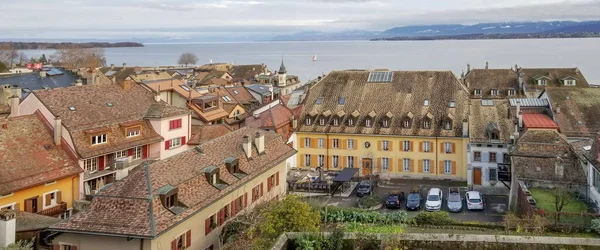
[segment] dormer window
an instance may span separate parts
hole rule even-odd
[[[489,140],[499,140],[499,129],[497,124],[493,122],[490,122],[488,125],[486,130]]]
[[[443,125],[445,130],[451,130],[452,128],[452,122],[451,120],[448,120],[444,121]]]
[[[429,106],[429,101],[430,100],[426,99],[425,98],[423,106],[424,105],[425,106]]]
[[[305,122],[306,125],[311,125],[311,117],[306,117]]]
[[[319,125],[324,126],[325,124],[325,118],[320,118],[319,121]]]
[[[497,89],[492,89],[491,91],[491,95],[494,96],[498,96],[499,94],[499,90]]]
[[[323,97],[318,97],[316,100],[315,104],[322,104],[323,102]]]
[[[475,89],[474,91],[474,95],[478,95],[477,96],[481,95],[481,90],[479,89]]]
[[[403,119],[402,126],[404,128],[410,128],[410,121],[409,119],[405,119],[404,121]]]
[[[354,126],[354,118],[349,118],[348,121],[348,126]]]
[[[371,127],[372,126],[371,123],[372,122],[370,118],[366,118],[365,121],[365,126],[367,127]]]
[[[132,127],[126,128],[126,136],[127,138],[139,136],[141,133],[141,126],[134,126],[136,127]]]
[[[563,84],[566,86],[575,86],[576,84],[576,80],[571,78],[572,77],[568,77],[564,79],[563,80]]]
[[[514,89],[509,89],[508,92],[509,97],[510,96],[514,96],[516,94],[516,90]]]
[[[383,127],[388,128],[390,125],[390,120],[389,118],[385,118],[384,120],[383,118],[382,125]]]
[[[456,106],[456,102],[454,101],[450,101],[449,104],[450,109],[451,108],[455,108]]]
[[[491,132],[490,135],[490,139],[493,140],[499,140],[499,136],[497,132]]]
[[[102,133],[104,134],[100,134],[92,136],[91,137],[91,145],[96,145],[103,144],[107,143],[108,140],[107,133]]]
[[[179,214],[184,211],[185,207],[178,199],[178,188],[167,184],[157,190],[161,202],[163,206],[169,210],[171,212],[175,214]]]
[[[336,116],[333,120],[333,126],[339,126],[339,118],[337,117]]]
[[[237,158],[231,157],[227,157],[224,161],[228,171],[233,175],[239,179],[243,178],[244,177],[248,175],[240,169],[239,166],[239,162]]]
[[[547,80],[545,79],[538,79],[537,81],[537,85],[547,85]]]
[[[225,189],[228,185],[228,184],[221,180],[220,177],[220,170],[218,167],[212,166],[208,166],[210,167],[207,167],[203,170],[207,179],[208,183],[220,190],[221,190]]]
[[[426,119],[423,120],[423,128],[426,129],[430,129],[431,125],[431,120],[426,118]]]

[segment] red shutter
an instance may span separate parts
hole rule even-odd
[[[271,176],[267,178],[267,192],[270,192],[271,190],[271,184],[272,176]]]
[[[170,140],[166,140],[165,143],[165,150],[169,150],[170,146]]]
[[[248,201],[247,193],[245,193],[244,196],[244,208],[246,208],[247,207]]]
[[[173,240],[171,243],[171,249],[173,250],[177,250],[177,244],[176,240]]]
[[[132,149],[129,149],[128,152],[128,156],[133,156],[134,152],[134,151],[133,147]]]
[[[186,248],[189,248],[191,245],[191,230],[188,230],[186,233]]]
[[[181,139],[182,146],[183,145],[187,144],[186,143],[186,138],[184,135]]]
[[[211,231],[211,217],[210,217],[206,219],[205,222],[205,235],[208,235]]]
[[[99,171],[105,170],[104,169],[104,158],[105,158],[104,156],[100,156],[98,159],[98,167]]]
[[[276,175],[276,186],[279,186],[279,172],[277,172]]]
[[[174,121],[172,120],[170,121],[169,122],[169,130],[172,130],[174,127]]]
[[[179,119],[178,122],[178,128],[181,128],[182,126],[182,119]]]
[[[142,148],[142,158],[144,159],[148,157],[148,145],[144,145]]]

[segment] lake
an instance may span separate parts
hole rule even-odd
[[[120,65],[125,62],[129,66],[144,66],[175,65],[181,53],[192,52],[199,56],[199,64],[222,62],[237,64],[253,64],[264,63],[268,65],[270,70],[277,70],[283,57],[289,74],[297,75],[303,80],[311,79],[321,74],[332,70],[347,69],[431,70],[452,70],[458,76],[468,63],[477,68],[483,68],[488,60],[490,68],[509,68],[517,64],[521,67],[579,67],[590,83],[600,84],[600,38],[584,38],[580,39],[532,39],[510,40],[460,40],[416,41],[329,41],[303,42],[254,42],[220,43],[164,44],[145,44],[145,47],[125,48],[105,48],[107,64]],[[24,52],[29,56],[39,56],[43,53],[52,55],[53,51],[29,50]],[[317,55],[317,61],[311,61],[313,55]]]

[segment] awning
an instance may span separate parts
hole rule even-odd
[[[358,168],[345,168],[332,180],[335,182],[346,182],[351,180],[352,178],[359,170]]]

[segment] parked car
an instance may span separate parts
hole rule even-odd
[[[389,209],[394,208],[401,208],[401,203],[404,198],[404,192],[394,191],[390,193],[389,194],[385,203],[385,207]]]
[[[372,182],[368,180],[364,180],[359,183],[356,194],[357,194],[358,197],[362,197],[364,196],[371,195],[373,188]]]
[[[413,188],[411,190],[406,198],[406,210],[420,210],[421,206],[422,197],[421,194],[421,190],[418,188]]]
[[[461,197],[459,188],[454,187],[450,187],[452,188],[449,188],[449,191],[447,199],[447,208],[449,212],[461,212],[463,208],[463,201]]]
[[[480,192],[476,191],[470,191],[466,192],[465,197],[467,205],[467,209],[470,210],[482,210],[484,209],[484,205],[482,196],[481,196]]]
[[[428,211],[440,211],[441,209],[442,204],[443,196],[442,190],[438,188],[431,188],[428,193],[427,197],[426,198],[425,209]]]

